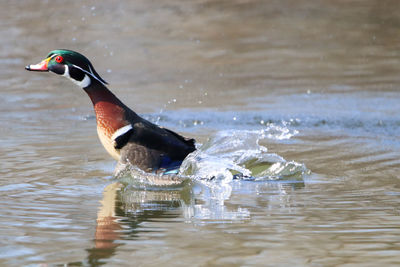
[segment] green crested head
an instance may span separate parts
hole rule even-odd
[[[49,71],[70,78],[73,82],[77,84],[83,88],[88,87],[92,83],[93,79],[98,81],[103,84],[107,84],[107,82],[101,78],[95,70],[93,66],[87,58],[81,54],[77,52],[70,50],[62,49],[58,49],[50,52],[44,60],[38,64],[26,66],[26,69],[32,71]]]

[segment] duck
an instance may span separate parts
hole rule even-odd
[[[108,153],[118,162],[116,170],[121,166],[132,165],[147,173],[166,174],[177,174],[183,161],[188,155],[196,150],[194,138],[187,138],[173,131],[155,124],[143,118],[128,107],[114,94],[107,87],[108,83],[98,74],[90,61],[83,55],[75,51],[64,49],[59,49],[49,52],[46,58],[37,64],[26,65],[25,69],[29,71],[44,72],[51,72],[69,79],[84,90],[92,101],[96,117],[97,131],[100,142]]]

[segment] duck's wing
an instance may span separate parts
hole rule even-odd
[[[170,134],[172,135],[185,144],[190,148],[194,150],[192,150],[193,152],[196,148],[195,147],[195,139],[191,138],[189,138],[182,136],[171,130],[167,129],[163,127],[159,127],[162,129],[166,131]]]
[[[195,140],[193,139],[186,138],[168,129],[163,128],[153,124],[145,120],[132,123],[132,129],[127,132],[115,141],[116,148],[120,149],[121,162],[125,163],[128,162],[144,170],[152,169],[153,170],[158,168],[166,162],[171,162],[182,161],[187,155],[195,150]]]
[[[134,142],[150,149],[156,150],[166,154],[173,159],[179,160],[180,159],[184,159],[187,155],[195,150],[194,139],[189,139],[182,136],[172,131],[158,126],[146,121],[141,121],[133,124],[132,133],[129,142]]]

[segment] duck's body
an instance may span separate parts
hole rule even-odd
[[[170,130],[158,126],[142,118],[124,104],[105,86],[106,82],[98,75],[89,61],[83,56],[76,52],[68,50],[54,50],[48,55],[47,59],[36,65],[30,65],[26,67],[27,70],[38,71],[51,71],[69,78],[75,83],[81,86],[91,99],[96,114],[97,130],[100,141],[108,153],[121,164],[129,163],[147,172],[155,172],[159,173],[172,168],[177,168],[187,155],[195,150],[194,139],[187,139]]]

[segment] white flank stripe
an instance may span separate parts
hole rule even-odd
[[[91,81],[87,74],[85,74],[84,79],[81,81],[76,80],[71,77],[69,73],[69,69],[68,65],[65,65],[65,71],[63,75],[64,76],[68,78],[73,82],[79,86],[83,88],[84,88],[90,85]]]
[[[132,129],[132,125],[128,124],[130,125],[125,125],[127,126],[122,127],[115,131],[111,138],[113,141],[120,136],[121,136],[126,133],[130,130]]]

